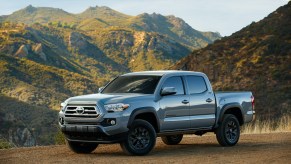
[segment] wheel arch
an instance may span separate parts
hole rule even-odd
[[[156,112],[155,108],[151,107],[140,107],[142,108],[137,108],[133,110],[130,116],[127,126],[129,128],[134,120],[137,119],[141,119],[149,122],[154,128],[157,134],[160,130],[160,126]]]
[[[240,125],[243,125],[244,123],[244,118],[242,112],[242,108],[239,104],[233,103],[232,104],[228,104],[224,106],[221,110],[220,115],[219,113],[218,125],[221,124],[223,117],[226,114],[233,114],[238,120]]]

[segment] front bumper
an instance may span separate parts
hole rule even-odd
[[[59,125],[61,130],[69,141],[89,142],[104,143],[110,143],[119,142],[123,140],[126,135],[128,130],[127,126],[128,118],[121,113],[109,113],[103,114],[96,118],[80,117],[67,117],[63,112],[59,112]],[[111,119],[115,121],[115,124],[110,124]]]
[[[113,135],[109,135],[104,132],[101,127],[95,126],[75,125],[64,125],[66,126],[61,126],[61,129],[67,139],[67,140],[72,141],[81,142],[85,142],[104,143],[116,143],[122,141],[126,138],[127,132],[123,132],[118,134]]]

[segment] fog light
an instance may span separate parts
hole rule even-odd
[[[64,124],[64,120],[63,117],[61,117],[60,116],[59,121],[62,126]]]
[[[110,123],[111,125],[115,125],[116,123],[116,121],[115,120],[111,120]]]

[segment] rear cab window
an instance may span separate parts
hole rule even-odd
[[[192,75],[188,75],[187,74],[186,79],[188,86],[188,90],[189,94],[197,94],[202,93],[208,90],[206,84],[205,79],[201,76]]]

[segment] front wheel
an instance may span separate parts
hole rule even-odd
[[[99,144],[93,143],[79,142],[67,141],[67,143],[70,149],[76,153],[83,153],[85,154],[90,153],[96,149],[98,145]]]
[[[217,140],[221,146],[233,146],[238,142],[240,135],[240,126],[238,120],[234,115],[230,114],[225,114],[223,117],[222,123],[221,124],[216,131],[216,136]]]
[[[180,143],[183,137],[183,134],[178,134],[180,135],[173,135],[165,136],[161,137],[163,142],[168,145],[176,145]]]
[[[128,154],[135,155],[145,155],[149,153],[154,147],[156,142],[156,134],[155,130],[151,124],[145,120],[137,119],[138,120],[134,120],[130,128],[126,138],[122,143],[120,143],[122,150]]]

